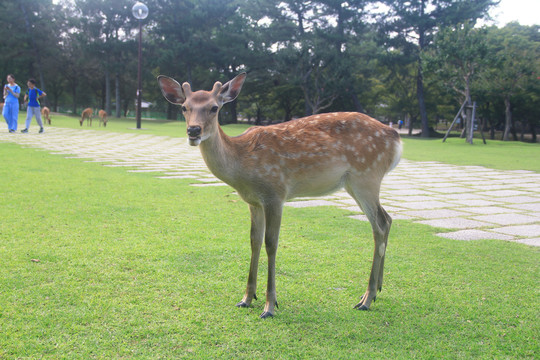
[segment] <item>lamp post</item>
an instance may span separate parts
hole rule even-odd
[[[148,7],[144,4],[138,1],[132,8],[132,13],[135,18],[139,20],[139,29],[138,52],[138,77],[137,100],[136,119],[137,125],[137,129],[141,129],[141,115],[142,93],[142,79],[141,75],[142,51],[142,22],[148,15]]]

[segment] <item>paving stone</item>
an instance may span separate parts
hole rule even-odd
[[[496,190],[507,189],[508,187],[508,185],[504,184],[482,185],[478,185],[477,183],[471,185],[471,188],[482,191],[489,190]]]
[[[438,233],[437,236],[455,240],[463,240],[467,241],[474,240],[485,240],[489,239],[504,240],[512,240],[515,238],[512,236],[504,235],[486,231],[473,229],[469,229],[467,230],[462,230],[454,232],[444,233]]]
[[[509,207],[521,210],[526,210],[528,211],[535,212],[538,214],[540,214],[540,202],[536,203],[532,203],[516,205],[508,205]]]
[[[481,196],[473,193],[455,193],[453,194],[437,194],[435,198],[440,199],[447,201],[460,200],[482,200],[485,198]]]
[[[471,191],[471,189],[463,187],[455,186],[451,186],[453,187],[439,188],[436,190],[434,191],[438,191],[442,193],[443,194],[462,194]]]
[[[466,216],[471,215],[465,212],[447,209],[438,209],[434,210],[426,210],[406,211],[402,214],[415,218],[432,219],[451,218],[461,216]]]
[[[455,185],[454,183],[444,182],[439,182],[441,183],[435,182],[430,182],[423,184],[420,186],[427,188],[431,189],[429,190],[435,190],[432,188],[438,188],[451,187]]]
[[[484,222],[462,218],[452,218],[448,219],[436,219],[432,220],[416,221],[418,223],[428,225],[435,227],[453,229],[469,229],[483,227],[492,226],[492,224]]]
[[[462,205],[469,206],[487,206],[498,205],[498,203],[491,201],[476,199],[471,199],[469,200],[456,200],[452,202],[454,202]]]
[[[497,201],[514,204],[535,203],[540,202],[540,198],[539,197],[529,196],[515,196],[511,197],[506,197],[498,198]]]
[[[487,207],[472,207],[460,208],[460,211],[461,210],[478,214],[490,215],[491,214],[502,214],[515,213],[521,211],[517,209],[508,208],[497,206],[489,206]]]
[[[433,193],[418,189],[401,189],[399,190],[390,190],[386,191],[390,196],[394,196],[405,195],[409,196],[418,195],[433,195]]]
[[[399,206],[410,209],[415,209],[419,210],[430,209],[444,208],[449,206],[448,203],[440,201],[421,201],[417,202],[403,202],[399,203]]]
[[[470,218],[478,221],[482,221],[489,222],[501,225],[506,225],[527,224],[534,223],[540,220],[538,217],[535,217],[521,214],[509,213],[505,214],[489,215],[475,216]]]
[[[491,191],[485,191],[478,194],[490,197],[506,197],[522,195],[527,195],[528,193],[523,191],[515,190],[495,190]]]
[[[529,237],[536,237],[540,236],[540,225],[522,225],[518,226],[511,226],[491,229],[494,231],[501,233],[518,236]]]
[[[428,196],[420,195],[416,196],[414,195],[412,196],[390,196],[389,198],[393,201],[398,202],[402,201],[403,202],[417,202],[428,201],[432,201],[436,198],[433,196]]]
[[[516,242],[522,243],[525,244],[532,246],[540,247],[540,236],[539,238],[535,238],[521,239],[516,240]]]

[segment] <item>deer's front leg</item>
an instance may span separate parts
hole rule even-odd
[[[242,301],[236,304],[237,307],[249,307],[253,299],[256,299],[257,276],[260,253],[265,232],[265,220],[263,208],[250,205],[251,219],[251,230],[250,234],[251,242],[251,261],[246,290]]]
[[[266,298],[266,302],[264,310],[260,317],[263,318],[272,317],[274,314],[274,309],[277,305],[277,300],[275,279],[276,273],[276,258],[282,213],[282,203],[276,203],[274,204],[268,204],[265,208],[266,229],[265,238],[265,245],[268,258],[268,276]]]

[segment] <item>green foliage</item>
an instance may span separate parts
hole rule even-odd
[[[341,1],[331,0],[306,1],[302,0],[273,1],[230,0],[148,0],[149,16],[143,23],[143,98],[152,104],[152,110],[166,115],[167,119],[176,119],[179,111],[163,99],[154,80],[158,74],[165,74],[190,83],[194,89],[210,89],[215,81],[226,82],[239,72],[248,71],[249,77],[241,97],[221,114],[221,123],[234,123],[240,118],[248,118],[260,123],[264,121],[287,121],[292,118],[323,111],[361,111],[388,121],[421,119],[423,127],[455,114],[461,102],[448,93],[449,86],[463,92],[464,86],[456,80],[465,68],[455,59],[467,57],[469,65],[473,51],[487,52],[485,58],[495,60],[476,72],[487,82],[471,81],[472,91],[483,115],[493,127],[500,127],[505,115],[504,99],[496,98],[500,88],[511,89],[510,101],[513,119],[534,132],[539,116],[536,101],[539,96],[539,85],[534,76],[518,75],[538,72],[538,28],[512,25],[500,30],[470,28],[496,2],[492,0],[459,1],[441,0],[387,1],[387,13],[372,16],[371,11],[377,1],[367,0]],[[87,0],[81,1],[21,0],[3,5],[0,20],[6,26],[0,27],[0,68],[3,74],[14,73],[18,80],[35,77],[48,95],[44,103],[54,111],[73,112],[88,107],[100,108],[117,117],[134,112],[134,99],[136,92],[138,22],[131,15],[132,1]],[[436,63],[441,66],[423,68],[421,54],[450,54]],[[446,28],[468,30],[461,35]],[[521,56],[508,57],[515,51]],[[472,24],[466,29],[460,23]]]

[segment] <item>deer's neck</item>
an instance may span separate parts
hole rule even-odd
[[[240,159],[235,145],[228,136],[224,132],[218,125],[217,133],[204,141],[199,145],[203,159],[212,173],[221,180],[234,187],[237,179],[236,172],[237,174],[240,164]]]

